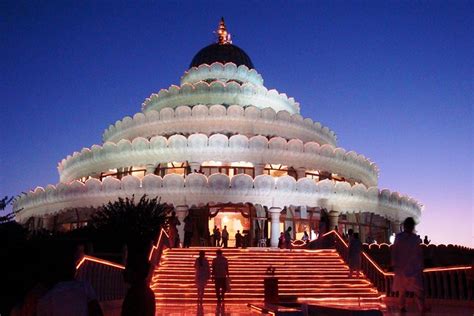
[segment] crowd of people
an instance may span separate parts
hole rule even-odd
[[[14,308],[11,315],[58,315],[71,314],[67,311],[74,310],[77,315],[102,315],[102,311],[92,287],[86,282],[75,279],[77,259],[81,257],[80,248],[76,248],[63,244],[57,244],[48,263],[51,267],[42,271],[48,272],[38,279],[38,284],[27,293],[23,301]],[[415,300],[420,311],[424,312],[428,310],[425,304],[423,282],[423,256],[420,237],[414,233],[415,223],[414,218],[408,217],[403,223],[403,232],[397,234],[391,250],[391,257],[394,276],[392,290],[399,293],[400,312],[406,313],[406,292],[413,292]],[[223,306],[226,293],[230,291],[230,277],[228,260],[224,255],[219,247],[214,258],[210,264],[203,249],[199,253],[194,263],[195,275],[195,283],[197,290],[197,304],[202,307],[205,289],[210,279],[213,283],[218,305]],[[147,282],[149,262],[129,262],[123,276],[130,285],[122,305],[122,315],[155,315],[155,300],[154,295]],[[349,228],[347,233],[348,249],[347,261],[349,269],[348,278],[361,277],[362,243],[358,233]],[[213,246],[227,248],[229,239],[229,233],[225,225],[222,230],[215,226],[213,230]],[[179,246],[179,239],[176,226],[181,224],[173,211],[168,221],[170,241],[174,241],[174,246]],[[279,237],[278,248],[292,249],[292,228],[288,227]],[[184,221],[184,247],[189,247],[192,235],[191,220],[188,216]],[[238,230],[235,236],[235,247],[242,247],[243,237]],[[301,240],[307,243],[310,239],[308,233],[304,231]],[[430,243],[426,235],[424,243]]]
[[[173,211],[167,220],[167,230],[169,237],[171,248],[176,248],[181,246],[181,242],[178,230],[178,226],[182,225],[182,224],[177,217],[175,212]],[[229,246],[230,235],[226,225],[221,229],[215,225],[211,235],[209,237],[211,246],[217,247],[228,248]],[[195,224],[192,217],[189,215],[183,219],[184,225],[183,229],[184,231],[184,239],[182,245],[183,248],[188,248],[191,246],[195,228]],[[249,244],[247,234],[242,234],[238,229],[234,236],[235,248],[247,247]],[[206,245],[206,241],[201,241],[200,243],[201,247]]]

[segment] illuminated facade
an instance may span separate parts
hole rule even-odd
[[[85,224],[91,213],[102,205],[119,197],[148,195],[161,197],[161,201],[174,206],[181,221],[188,214],[195,219],[195,241],[206,244],[213,226],[227,226],[232,235],[238,229],[247,233],[252,245],[268,237],[274,247],[281,231],[288,226],[293,226],[297,237],[305,230],[319,231],[337,227],[341,231],[353,228],[365,238],[371,236],[380,241],[386,241],[391,233],[398,231],[400,221],[409,215],[420,221],[421,205],[411,198],[377,188],[378,172],[376,165],[360,154],[337,147],[336,134],[319,123],[301,116],[299,105],[294,99],[264,86],[262,77],[255,69],[248,55],[232,43],[221,20],[217,42],[202,49],[193,59],[190,67],[183,75],[179,86],[173,85],[152,95],[143,103],[141,112],[118,121],[105,130],[102,145],[94,145],[68,156],[59,163],[60,183],[35,190],[17,198],[14,204],[17,220],[34,228],[68,229]]]

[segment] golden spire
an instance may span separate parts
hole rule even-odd
[[[231,35],[227,30],[224,19],[225,18],[221,17],[217,31],[215,32],[217,36],[217,42],[219,45],[232,44]]]

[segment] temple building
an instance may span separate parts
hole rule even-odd
[[[280,233],[288,227],[293,227],[294,238],[300,238],[304,230],[314,235],[336,227],[341,233],[351,228],[360,233],[363,241],[369,237],[381,242],[387,242],[391,233],[399,231],[401,221],[411,215],[419,223],[422,206],[412,198],[378,187],[378,167],[361,154],[338,147],[335,133],[312,119],[300,116],[300,104],[285,94],[265,87],[263,79],[244,50],[233,44],[222,19],[216,34],[217,41],[197,52],[181,79],[180,85],[174,85],[153,94],[143,102],[140,112],[116,122],[104,131],[102,145],[94,145],[69,155],[58,164],[59,183],[35,190],[17,197],[14,206],[16,220],[27,225],[32,229],[45,229],[67,230],[86,225],[92,213],[104,204],[122,197],[140,196],[160,197],[162,202],[172,205],[181,221],[189,214],[194,220],[195,226],[193,240],[195,244],[208,243],[213,228],[226,226],[232,238],[237,230],[243,232],[252,246],[267,240],[269,246],[276,247]]]

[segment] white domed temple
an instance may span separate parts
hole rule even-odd
[[[161,90],[144,101],[140,112],[118,121],[105,130],[102,145],[94,145],[66,157],[58,164],[59,184],[36,189],[17,198],[14,204],[16,220],[35,229],[41,228],[66,230],[85,225],[93,212],[104,204],[122,197],[141,196],[160,197],[162,202],[173,205],[180,220],[189,214],[199,225],[194,237],[194,243],[208,242],[209,233],[215,225],[219,227],[227,226],[231,237],[238,230],[246,232],[252,244],[268,239],[273,247],[277,246],[279,233],[291,225],[297,239],[305,230],[315,232],[336,228],[342,232],[352,227],[364,239],[370,236],[378,241],[387,241],[391,233],[399,231],[400,222],[409,215],[420,221],[421,205],[411,198],[378,187],[378,167],[361,154],[338,147],[335,132],[310,118],[300,116],[300,106],[294,99],[267,87],[247,54],[232,43],[222,21],[217,42],[204,48],[196,54],[180,83]]]

